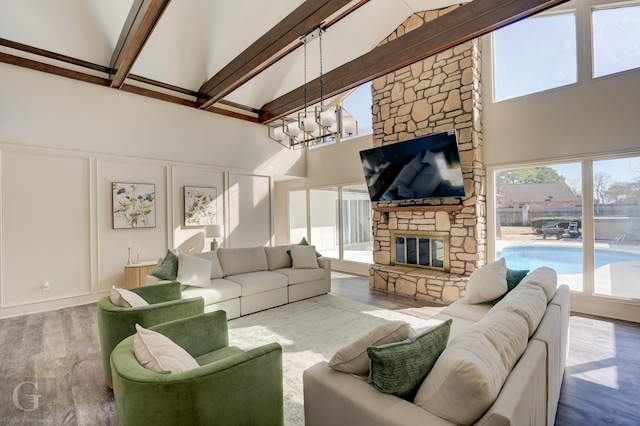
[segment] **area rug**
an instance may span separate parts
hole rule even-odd
[[[378,308],[329,294],[278,307],[229,321],[229,343],[246,350],[271,342],[279,342],[283,348],[283,377],[285,425],[295,426],[304,425],[302,372],[319,361],[328,361],[337,350],[361,336],[371,329],[388,321],[398,320],[407,321],[414,329],[426,326],[426,320],[401,313]]]

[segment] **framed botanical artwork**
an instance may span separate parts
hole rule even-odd
[[[112,182],[113,229],[119,229],[142,228],[152,228],[156,226],[155,184],[126,183]]]
[[[202,187],[184,186],[184,212],[185,226],[199,226],[216,224],[216,203],[217,189],[214,187]]]

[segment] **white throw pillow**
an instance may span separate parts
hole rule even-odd
[[[398,342],[415,336],[416,334],[408,323],[401,321],[392,321],[381,325],[371,330],[353,342],[343,347],[337,351],[329,361],[328,366],[335,370],[357,375],[368,375],[370,368],[370,361],[367,352],[367,347],[372,346],[379,346],[384,344]]]
[[[466,287],[467,304],[477,304],[490,301],[504,294],[508,288],[506,278],[507,269],[506,268],[506,259],[502,258],[497,261],[486,265],[474,271],[469,278]]]
[[[210,278],[211,280],[216,279],[220,279],[224,276],[216,251],[208,251],[210,252],[199,253],[195,255],[195,256],[211,261],[211,271]]]
[[[316,256],[315,246],[311,245],[309,246],[297,245],[293,245],[291,248],[292,268],[297,269],[315,269],[319,268]]]
[[[110,299],[112,303],[116,306],[121,307],[134,307],[145,306],[150,305],[142,297],[135,293],[129,290],[112,286],[110,294]]]
[[[146,369],[160,373],[177,373],[187,371],[199,367],[198,363],[189,353],[167,337],[154,331],[145,329],[138,324],[135,325],[137,332],[134,336],[134,350],[135,356],[139,363]]]
[[[516,313],[502,311],[483,319],[452,339],[440,356],[420,387],[414,400],[415,404],[453,423],[468,425],[477,421],[493,404],[510,372],[526,348],[528,341],[528,328],[526,322]]]
[[[212,263],[208,260],[197,256],[180,253],[178,261],[178,271],[176,281],[182,283],[180,284],[201,287],[207,287],[210,283],[210,278],[212,271]]]

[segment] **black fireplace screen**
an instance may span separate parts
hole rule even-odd
[[[395,250],[395,263],[441,270],[445,269],[445,245],[444,238],[440,237],[401,236],[396,236],[394,240]]]

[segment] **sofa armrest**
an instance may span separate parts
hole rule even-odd
[[[169,281],[164,283],[160,283],[156,285],[149,286],[135,287],[129,290],[139,295],[150,304],[155,304],[157,303],[181,299],[182,295],[182,285],[178,282]]]
[[[156,325],[150,329],[168,337],[194,357],[198,357],[205,354],[224,348],[228,346],[228,326],[226,314],[225,310],[218,310],[200,315],[173,320]]]
[[[349,426],[358,424],[367,425],[399,425],[416,426],[420,425],[441,426],[451,426],[451,423],[410,402],[389,394],[381,393],[368,384],[366,379],[357,378],[349,374],[336,371],[327,366],[327,362],[321,362],[303,371],[305,425],[310,426],[330,425],[335,426]]]
[[[331,269],[331,259],[327,257],[322,256],[317,258],[318,263],[320,267],[326,270],[330,277]]]

